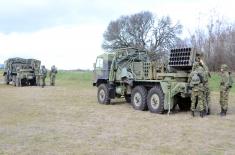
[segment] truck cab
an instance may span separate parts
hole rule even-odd
[[[110,53],[104,53],[106,54],[99,55],[96,60],[96,63],[94,64],[93,79],[93,86],[97,86],[97,87],[102,83],[108,83],[109,79],[110,70],[113,58],[114,58],[114,54]]]

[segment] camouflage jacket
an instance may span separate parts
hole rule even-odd
[[[41,68],[40,73],[42,77],[46,77],[47,76],[47,72],[46,68]]]
[[[224,88],[228,89],[229,87],[229,75],[228,71],[223,71],[225,72],[221,73],[221,79],[220,83],[221,89],[225,89]]]
[[[202,64],[202,66],[204,70],[204,81],[207,82],[208,82],[209,76],[210,78],[210,73],[208,67],[204,64]]]
[[[51,68],[51,70],[49,74],[49,76],[55,76],[57,73],[57,69],[55,68]]]

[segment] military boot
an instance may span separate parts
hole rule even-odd
[[[194,111],[191,111],[191,112],[192,117],[196,116],[194,115]]]
[[[204,111],[200,111],[200,117],[202,117],[203,119],[204,115]]]

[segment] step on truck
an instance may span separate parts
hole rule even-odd
[[[169,60],[167,63],[156,59],[146,51],[133,48],[124,48],[116,50],[112,53],[106,53],[98,56],[94,65],[94,69],[93,86],[98,87],[97,95],[98,103],[103,104],[110,104],[112,99],[123,97],[127,102],[131,103],[134,109],[139,110],[148,110],[153,113],[162,113],[166,111],[170,112],[177,104],[180,110],[189,110],[191,105],[191,91],[189,88],[188,79],[197,54],[196,50],[192,48],[171,49]]]

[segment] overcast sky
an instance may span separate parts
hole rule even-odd
[[[192,33],[194,28],[200,25],[206,26],[207,22],[212,10],[216,10],[219,15],[224,17],[227,21],[233,21],[235,17],[233,0],[0,0],[0,65],[5,60],[11,57],[33,58],[41,60],[43,64],[49,69],[51,65],[55,65],[60,69],[92,69],[96,56],[104,52],[101,47],[103,39],[103,34],[111,20],[115,20],[122,15],[127,15],[144,11],[150,11],[159,17],[169,15],[175,22],[179,21],[184,26],[182,38]],[[200,16],[200,23],[198,22]]]

